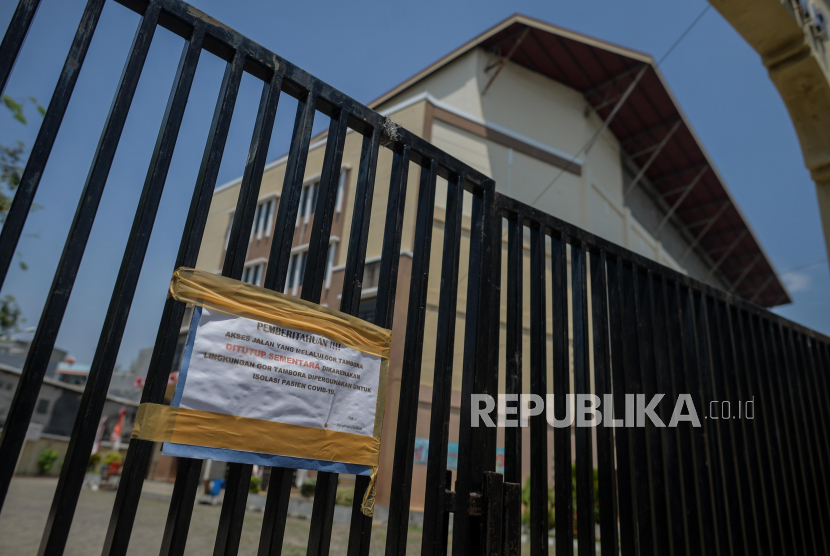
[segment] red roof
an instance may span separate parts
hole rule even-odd
[[[665,143],[645,172],[652,196],[666,211],[680,200],[671,221],[691,245],[696,241],[695,250],[728,290],[763,307],[768,307],[792,302],[762,247],[681,109],[652,58],[647,55],[600,41],[520,15],[514,15],[454,51],[370,104],[374,108],[472,48],[479,47],[504,55],[512,52],[511,61],[582,92],[586,100],[603,119],[608,118],[618,101],[644,68],[644,73],[609,125],[628,157],[639,167],[644,166],[664,139]],[[685,188],[694,180],[696,184],[687,194]]]

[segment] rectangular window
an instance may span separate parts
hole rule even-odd
[[[251,233],[251,241],[257,233],[262,212],[262,205],[258,205],[255,210],[255,211]]]
[[[225,250],[227,251],[229,244],[230,236],[234,221],[234,216],[232,213],[227,229],[226,237]]]
[[[319,186],[319,182],[312,182],[302,188],[298,210],[297,226],[301,221],[307,223],[310,217],[315,211]]]
[[[242,281],[257,286],[261,286],[261,280],[264,274],[265,264],[261,263],[262,264],[252,265],[247,267],[243,270]]]
[[[307,196],[307,200],[305,208],[303,213],[304,221],[308,222],[309,218],[315,211],[316,204],[317,200],[318,187],[318,183],[313,183],[307,186],[308,191]]]
[[[296,279],[296,286],[298,287],[302,285],[307,258],[307,252],[303,252],[298,254],[298,261]]]
[[[251,231],[251,239],[255,237],[259,240],[264,236],[268,237],[271,233],[274,212],[276,201],[272,199],[260,203],[257,207],[255,211],[254,219]]]
[[[336,212],[339,213],[341,212],[343,200],[347,172],[345,169],[341,171],[339,178],[337,191],[336,202]]]
[[[299,225],[301,221],[307,223],[311,217],[315,212],[320,187],[318,180],[306,185],[302,188],[298,206],[297,220],[295,225]],[[341,213],[345,189],[347,172],[345,169],[340,173],[337,186],[336,201],[336,211]]]
[[[329,249],[326,262],[325,277],[325,288],[328,289],[331,287],[332,271],[334,264],[334,260],[336,249],[336,243],[330,243]]]
[[[380,261],[369,263],[365,263],[362,284],[362,289],[364,290],[377,287],[379,283]]]
[[[274,215],[276,208],[276,199],[271,199],[268,203],[267,217],[264,221],[265,229],[265,234],[268,238],[271,235],[273,227],[273,221]]]
[[[359,307],[358,318],[359,318],[370,323],[375,323],[375,317],[376,303],[377,297],[370,297],[372,298],[362,299]]]
[[[285,293],[292,295],[296,295],[298,289],[302,283],[305,268],[307,252],[304,251],[295,253],[290,257]]]
[[[49,401],[45,399],[39,399],[37,403],[36,409],[36,413],[41,414],[47,414],[49,409]]]
[[[292,255],[289,260],[289,263],[286,280],[285,294],[290,290],[288,289],[293,287],[294,269],[296,261],[296,256]]]
[[[276,201],[272,200],[266,201],[260,204],[258,208],[259,214],[255,226],[257,237],[257,239],[261,239],[263,235],[270,236],[272,224],[274,206]]]
[[[302,187],[298,208],[296,225],[299,225],[300,221],[304,216],[304,212],[307,201],[308,187]]]

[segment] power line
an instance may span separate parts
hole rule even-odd
[[[696,25],[709,9],[712,5],[707,3],[707,5],[681,34],[657,62],[655,67],[659,68],[660,66]],[[602,128],[597,131],[569,161],[560,171],[550,184],[540,193],[533,203],[535,205],[539,200],[555,183],[564,172],[564,168],[569,167],[583,152],[587,148],[591,146],[596,137],[608,126],[604,121]],[[635,78],[634,85],[641,79],[645,72],[641,70]],[[623,96],[623,102],[634,87],[629,86],[629,90]],[[457,283],[459,283],[468,276],[469,272],[467,270]],[[614,115],[622,103],[618,103],[618,105],[611,114]],[[605,121],[609,122],[612,115]]]
[[[559,172],[554,178],[536,198],[532,204],[534,205],[542,198],[564,173],[567,168],[594,143],[599,134],[608,126],[605,122],[602,127],[596,132],[592,136],[582,147]],[[656,64],[655,68],[659,68],[661,65],[689,33],[712,6],[708,2],[705,7],[684,31],[680,35],[663,55]],[[632,84],[628,92],[630,92],[642,76],[642,71]],[[616,110],[605,120],[608,122],[616,115]],[[626,94],[619,103],[617,109],[627,98]]]
[[[711,8],[711,4],[707,3],[705,7],[695,19],[678,38],[666,52],[657,63],[658,68],[665,60],[696,25],[710,8]]]
[[[782,274],[793,272],[805,269],[814,266],[828,262],[827,258],[803,264],[799,266],[779,271]]]

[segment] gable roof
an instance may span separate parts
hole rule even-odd
[[[730,192],[651,56],[599,40],[522,15],[515,14],[474,38],[371,102],[368,107],[376,109],[386,102],[477,46],[504,56],[512,53],[510,61],[578,90],[602,120],[609,118],[628,88],[634,84],[630,94],[621,105],[608,126],[617,138],[630,166],[638,171],[647,165],[641,184],[663,210],[670,214],[670,220],[700,256],[713,275],[717,274],[730,292],[765,307],[789,303],[791,299],[757,237]]]

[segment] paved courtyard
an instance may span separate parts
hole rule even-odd
[[[36,554],[56,485],[57,479],[16,477],[12,482],[0,519],[0,556],[23,556]],[[115,496],[113,491],[94,491],[84,488],[80,497],[65,552],[65,556],[87,556],[100,553]],[[149,482],[140,503],[131,539],[129,554],[133,556],[156,556],[159,552],[169,504]],[[212,553],[221,507],[195,505],[185,554],[199,556]],[[306,553],[309,524],[307,519],[287,518],[283,556],[300,556]],[[262,513],[247,511],[245,517],[239,555],[256,555],[262,520]],[[330,555],[345,555],[348,541],[348,525],[333,524]],[[377,525],[373,531],[371,555],[380,555],[384,553],[386,528]],[[420,530],[412,529],[409,536],[408,554],[420,555]]]

